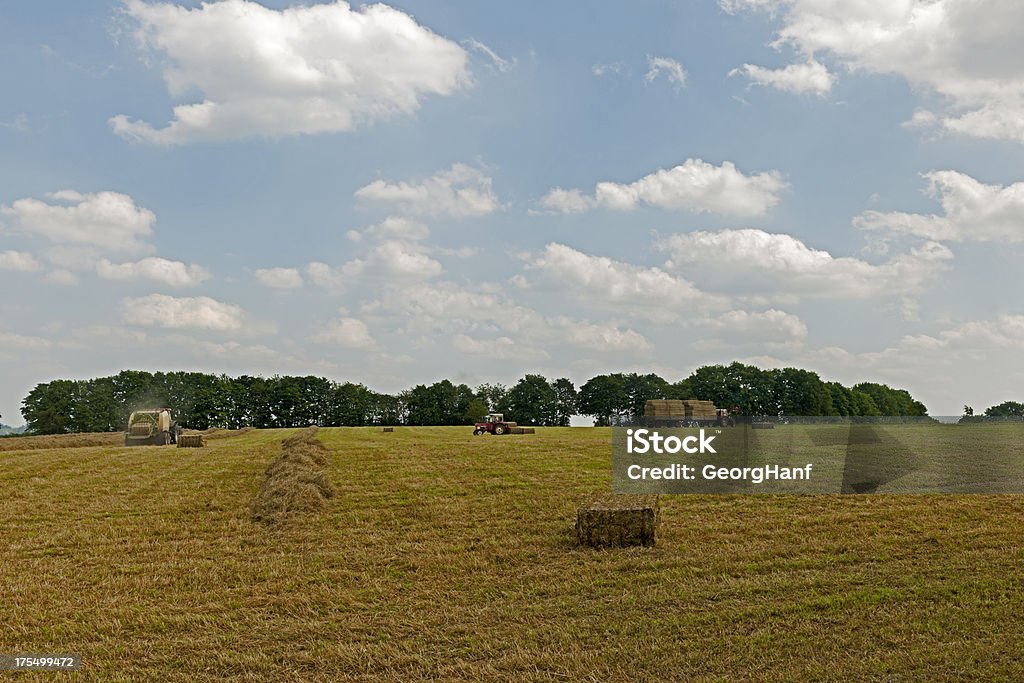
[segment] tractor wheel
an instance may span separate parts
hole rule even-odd
[[[127,433],[124,438],[124,445],[126,446],[130,446],[131,442],[130,438]]]
[[[479,436],[484,433],[483,432],[483,431],[478,429],[474,429],[473,434],[475,436]]]
[[[170,432],[162,432],[161,439],[162,445],[170,445],[172,442],[172,437]]]
[[[506,428],[503,424],[499,424],[494,426],[493,433],[496,435],[502,435],[506,433]]]

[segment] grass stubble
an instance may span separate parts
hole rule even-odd
[[[543,429],[531,438],[474,437],[464,428],[399,428],[386,436],[376,428],[321,429],[313,437],[328,450],[322,471],[335,494],[316,510],[288,516],[284,523],[253,522],[253,501],[287,438],[306,439],[302,431],[256,430],[197,449],[91,446],[8,452],[0,456],[0,604],[0,652],[79,652],[86,658],[81,680],[596,680],[1020,680],[1024,675],[1024,594],[1022,588],[1024,500],[1017,496],[663,496],[657,547],[592,551],[577,547],[572,527],[578,504],[609,486],[609,433],[601,429]]]

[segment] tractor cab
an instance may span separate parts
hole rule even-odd
[[[484,417],[485,421],[475,423],[473,433],[478,436],[484,434],[502,435],[508,433],[511,427],[516,425],[505,422],[503,414],[497,413],[491,413]]]

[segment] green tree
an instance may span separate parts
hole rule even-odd
[[[510,420],[525,424],[540,425],[551,425],[556,424],[556,416],[558,396],[554,388],[545,377],[535,374],[528,374],[521,379],[509,390],[508,395],[509,415],[505,415],[506,420]]]
[[[985,410],[985,415],[989,417],[1024,417],[1024,404],[1013,401],[1008,401],[991,407]]]

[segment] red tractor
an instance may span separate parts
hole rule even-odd
[[[510,433],[512,429],[518,425],[514,422],[505,422],[503,414],[492,413],[487,415],[484,422],[475,423],[473,434],[478,436],[487,433],[497,435],[502,435]]]

